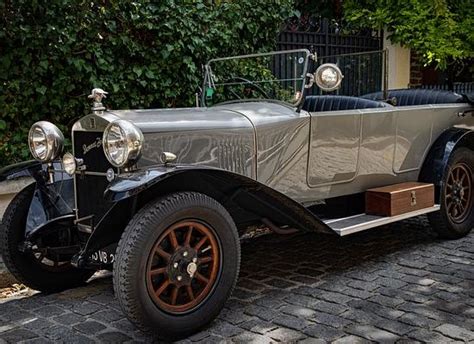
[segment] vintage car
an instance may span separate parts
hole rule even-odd
[[[6,167],[0,172],[3,181],[30,176],[36,181],[17,194],[5,212],[0,232],[0,248],[6,266],[19,281],[36,290],[52,292],[82,284],[98,269],[112,269],[115,294],[127,317],[140,328],[166,338],[179,338],[197,331],[216,317],[231,294],[239,273],[241,236],[250,225],[263,224],[277,233],[292,233],[296,230],[342,236],[426,213],[433,228],[442,238],[455,239],[466,235],[474,226],[474,110],[468,97],[445,91],[410,89],[377,92],[356,97],[327,93],[338,90],[351,71],[330,63],[319,64],[316,56],[305,49],[210,60],[206,66],[201,96],[196,96],[196,108],[109,111],[101,104],[107,92],[94,88],[92,113],[78,120],[72,127],[72,152],[63,152],[64,135],[54,124],[44,121],[34,123],[29,133],[29,146],[35,161]]]

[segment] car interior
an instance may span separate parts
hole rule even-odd
[[[357,97],[334,95],[311,95],[306,97],[302,109],[311,112],[335,111],[344,110],[375,108],[398,106],[409,106],[431,104],[443,104],[468,102],[468,99],[464,96],[450,91],[425,89],[396,89],[394,90],[389,90],[387,99],[384,99],[384,92],[379,92],[371,93]]]

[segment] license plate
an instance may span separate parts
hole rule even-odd
[[[108,264],[113,264],[115,260],[115,254],[107,251],[100,250],[95,252],[91,255],[92,262],[93,260],[95,263]]]

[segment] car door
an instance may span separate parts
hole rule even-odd
[[[347,110],[345,111],[311,112],[311,119],[310,142],[309,150],[307,182],[310,187],[315,187],[333,184],[349,182],[357,176],[361,137],[362,116],[359,110]]]

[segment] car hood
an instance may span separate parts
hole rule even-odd
[[[178,109],[161,109],[139,110],[129,110],[109,111],[110,114],[122,119],[128,120],[141,129],[144,134],[160,132],[167,132],[179,130],[180,132],[189,131],[212,129],[241,128],[246,128],[251,124],[248,118],[238,111],[222,108],[182,108]]]

